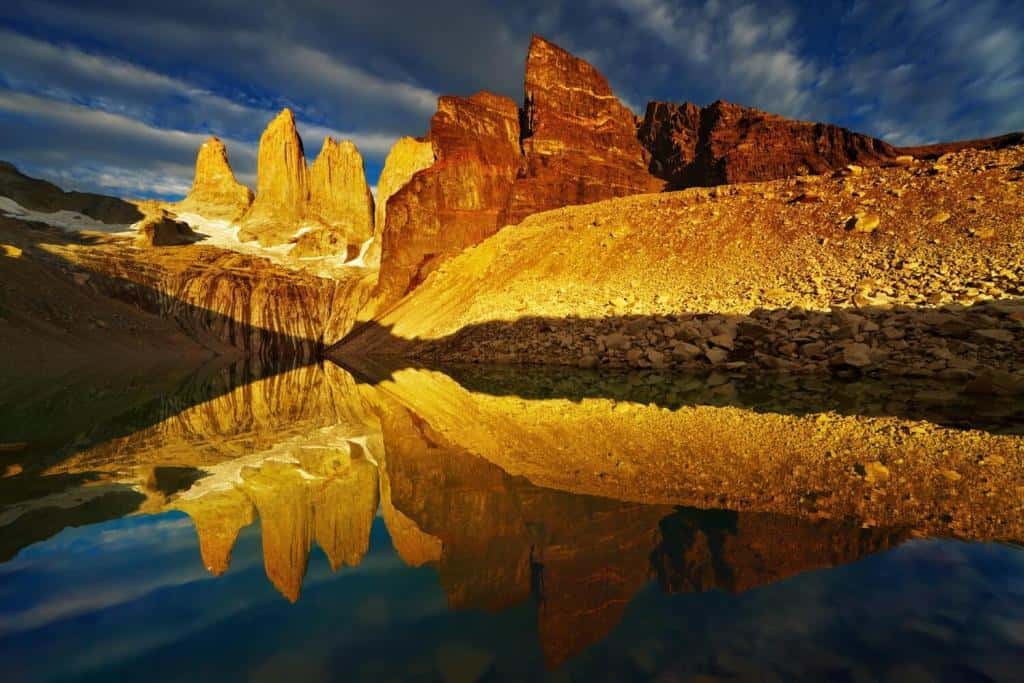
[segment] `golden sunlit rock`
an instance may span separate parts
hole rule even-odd
[[[219,138],[211,136],[201,145],[197,156],[194,180],[191,188],[185,199],[175,205],[175,212],[180,213],[191,213],[212,219],[234,221],[241,217],[254,200],[252,191],[237,181],[228,160],[226,147]]]
[[[366,180],[362,157],[353,143],[347,140],[340,143],[330,137],[326,137],[320,152],[309,170],[309,203],[306,211],[307,221],[323,225],[299,236],[290,254],[297,257],[305,256],[348,255],[351,249],[357,254],[361,244],[371,238],[374,232],[374,201]],[[333,249],[324,247],[323,233],[337,236],[337,246]]]
[[[257,175],[257,187],[254,201],[242,220],[244,236],[258,240],[264,246],[277,245],[288,241],[301,225],[306,213],[306,205],[309,194],[309,183],[307,165],[302,141],[296,129],[292,110],[285,108],[268,125],[261,136],[259,143]]]

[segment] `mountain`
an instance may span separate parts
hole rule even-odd
[[[345,140],[340,143],[328,135],[324,140],[321,151],[310,168],[309,177],[309,197],[306,209],[307,219],[326,227],[321,230],[314,230],[300,235],[292,252],[293,256],[319,255],[327,253],[345,253],[348,261],[355,257],[361,244],[372,237],[374,228],[374,199],[366,181],[363,160],[357,148],[351,141]],[[346,252],[354,248],[355,253]]]
[[[257,241],[262,248],[294,244],[288,255],[294,258],[329,256],[342,256],[345,261],[356,257],[362,244],[373,235],[374,203],[365,176],[363,158],[351,140],[339,142],[330,136],[326,137],[320,152],[311,167],[307,166],[302,140],[296,128],[294,114],[286,107],[269,123],[260,138],[257,162],[257,188],[255,200],[240,221],[241,228],[238,237],[242,242]]]
[[[268,125],[260,137],[257,159],[257,187],[254,201],[242,220],[241,240],[256,239],[264,246],[271,246],[287,242],[302,224],[309,194],[308,183],[308,173],[303,144],[295,126],[295,120],[292,111],[286,107]]]
[[[176,213],[194,213],[208,219],[235,221],[241,217],[249,208],[253,201],[253,194],[250,189],[237,181],[230,165],[224,143],[219,138],[211,136],[200,147],[197,157],[195,174],[192,186],[186,198],[175,206]]]
[[[883,168],[852,167],[843,173],[622,198],[539,213],[459,254],[383,315],[349,335],[337,350],[341,356],[392,356],[408,362],[550,364],[605,368],[669,368],[690,371],[724,370],[930,376],[996,393],[1024,393],[1024,378],[1017,372],[1022,336],[1024,277],[1019,189],[1024,177],[1024,146],[992,151],[966,150],[934,162],[919,161]]]
[[[0,160],[0,197],[7,197],[28,210],[45,213],[68,211],[84,215],[103,223],[117,225],[130,224],[142,218],[142,213],[132,202],[110,196],[73,191],[65,191],[49,182],[28,176],[22,173],[12,164]]]
[[[639,137],[650,154],[650,171],[665,180],[669,189],[771,180],[796,175],[819,174],[838,169],[852,163],[864,166],[875,166],[894,161],[901,154],[897,149],[880,140],[829,124],[802,122],[718,100],[704,109],[690,103],[650,102],[638,132]]]
[[[93,291],[172,318],[193,338],[264,358],[315,356],[347,335],[358,321],[371,324],[350,340],[350,348],[375,353],[421,352],[435,358],[643,366],[734,363],[822,370],[879,367],[885,351],[903,353],[901,337],[852,339],[853,347],[796,352],[786,338],[784,308],[861,307],[902,292],[907,306],[945,305],[1017,293],[1014,208],[999,193],[1017,182],[1021,135],[903,149],[833,125],[796,121],[723,101],[706,106],[652,102],[641,120],[632,115],[593,66],[540,37],[533,38],[525,61],[523,104],[492,93],[441,97],[425,137],[399,139],[385,162],[374,203],[356,145],[328,137],[311,167],[292,112],[285,109],[270,122],[260,139],[255,199],[234,177],[222,142],[210,138],[199,150],[192,190],[182,202],[163,207],[198,232],[198,244],[141,250],[128,248],[124,235],[65,237],[36,249],[37,233],[4,231],[4,248],[64,279],[88,277]],[[141,205],[85,193],[68,193],[0,166],[0,193],[24,208],[7,211],[14,225],[39,219],[26,211],[73,211],[62,227],[76,235],[92,217],[117,223],[115,233],[142,217]],[[769,311],[771,336],[730,349],[707,342],[725,322],[708,323],[701,338],[650,339],[628,330],[636,348],[605,340],[629,316],[752,315],[759,305]],[[978,313],[983,329],[996,329],[982,366],[1005,370],[1005,316]],[[594,337],[558,346],[539,328],[585,317],[590,321],[567,333]],[[501,337],[493,322],[534,316],[538,329],[511,329],[515,343]],[[936,275],[944,257],[955,265],[953,278]],[[407,347],[414,336],[433,341],[431,349]],[[973,369],[948,366],[939,371],[972,375]],[[986,256],[1003,271],[981,267]],[[183,230],[172,241],[193,241]]]
[[[408,185],[381,202],[386,219],[382,231],[382,253],[377,305],[385,308],[416,287],[441,263],[470,246],[537,211],[660,189],[663,183],[647,173],[644,151],[637,139],[633,114],[616,99],[604,77],[592,66],[536,35],[532,40],[526,61],[524,109],[519,109],[513,100],[483,91],[469,98],[442,97],[425,140],[434,147],[435,163],[413,175]]]

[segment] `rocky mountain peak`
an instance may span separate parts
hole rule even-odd
[[[306,212],[307,219],[322,225],[327,232],[298,241],[296,249],[305,253],[311,246],[316,253],[321,251],[327,240],[338,245],[343,252],[351,245],[356,247],[372,236],[374,205],[372,194],[365,178],[363,158],[353,142],[346,140],[339,142],[328,135],[324,141],[321,151],[309,169],[309,199]],[[314,238],[317,244],[306,244]]]
[[[308,173],[302,140],[296,129],[294,115],[290,109],[285,108],[270,122],[260,138],[257,159],[257,183],[256,198],[243,220],[243,228],[248,235],[255,237],[266,246],[287,242],[304,216],[306,203],[309,193]]]
[[[768,180],[809,173],[823,173],[853,163],[872,167],[894,159],[900,152],[883,141],[829,124],[804,122],[721,100],[701,108],[689,102],[680,104],[663,102],[650,102],[637,134],[650,155],[650,172],[667,181],[670,189]]]
[[[200,147],[197,155],[195,177],[190,191],[186,198],[176,206],[176,210],[181,213],[195,213],[207,218],[229,220],[236,220],[248,209],[254,199],[250,189],[237,181],[229,162],[225,145],[218,137],[210,136]]]
[[[526,61],[524,108],[522,118],[522,145],[524,168],[513,192],[505,219],[510,223],[517,223],[530,214],[567,205],[588,203],[613,197],[659,190],[662,184],[649,174],[646,153],[636,136],[636,120],[632,111],[616,98],[607,80],[594,66],[539,36],[533,36]]]

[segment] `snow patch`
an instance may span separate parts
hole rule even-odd
[[[0,197],[0,213],[19,220],[41,223],[70,232],[86,231],[101,232],[111,234],[131,234],[133,226],[126,224],[111,224],[100,221],[79,212],[64,210],[53,212],[41,212],[27,209],[9,197]]]

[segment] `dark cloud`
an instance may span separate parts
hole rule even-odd
[[[170,195],[188,185],[196,140],[211,132],[230,139],[229,149],[243,178],[252,178],[255,143],[265,122],[283,105],[295,108],[311,156],[326,133],[353,138],[364,152],[371,180],[376,177],[391,141],[404,134],[423,134],[439,93],[469,94],[483,88],[521,98],[523,61],[530,34],[536,31],[597,64],[626,102],[639,111],[650,98],[707,102],[722,98],[805,119],[829,120],[902,143],[991,135],[1024,127],[1024,5],[988,0],[910,0],[906,3],[774,0],[754,3],[740,0],[525,0],[520,3],[389,0],[374,3],[298,0],[245,3],[235,0],[177,0],[173,3],[141,3],[125,0],[8,0],[0,9],[0,101],[0,155],[72,185],[114,191],[147,191]],[[116,118],[98,120],[92,111]]]

